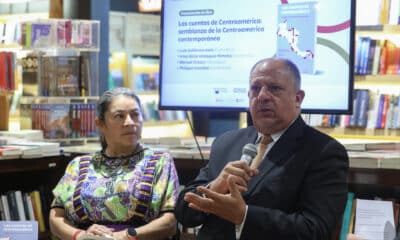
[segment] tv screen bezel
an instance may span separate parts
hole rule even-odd
[[[356,18],[355,14],[356,10],[356,0],[350,0],[351,4],[350,15],[349,39],[350,43],[349,48],[349,61],[348,84],[348,99],[347,108],[339,109],[331,109],[325,108],[317,109],[313,108],[311,109],[302,107],[301,112],[305,114],[352,114],[353,110],[353,102],[354,80],[354,56],[355,32],[356,26],[355,24]],[[250,108],[246,107],[226,107],[204,106],[171,105],[167,105],[163,104],[162,99],[163,77],[162,79],[163,65],[163,57],[164,43],[163,39],[167,33],[164,32],[164,21],[165,1],[167,0],[162,0],[161,17],[161,36],[160,59],[159,82],[159,99],[158,106],[160,110],[171,110],[194,111],[223,111],[244,112],[248,112]],[[306,94],[307,97],[307,91]]]

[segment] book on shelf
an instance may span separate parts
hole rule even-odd
[[[14,191],[10,190],[5,193],[7,198],[9,209],[11,221],[12,220],[18,221],[19,219],[18,209],[17,204],[16,195],[15,197]]]
[[[362,142],[363,141],[357,140],[355,143],[354,141],[350,142],[344,143],[346,150],[351,151],[366,151],[383,150],[387,150],[400,151],[400,141],[382,141],[370,140]]]
[[[43,214],[43,210],[42,206],[40,192],[37,190],[35,190],[29,193],[31,197],[33,206],[34,213],[37,218],[38,224],[39,232],[45,232],[46,230],[46,228]]]
[[[55,156],[59,156],[60,154],[60,143],[58,142],[52,142],[34,141],[30,141],[12,140],[14,141],[10,141],[9,146],[14,146],[19,147],[22,151],[21,159],[22,158],[31,158],[38,157]]]
[[[0,159],[12,159],[19,158],[22,154],[22,150],[21,148],[16,146],[3,145],[1,146],[0,144]]]
[[[69,130],[70,132],[69,123],[69,105],[63,104],[50,104],[48,105],[50,113],[49,122],[46,123],[46,129],[48,129],[48,138],[53,139],[61,138],[65,138],[69,137]]]
[[[71,20],[69,19],[57,19],[56,24],[56,30],[57,28],[56,35],[56,42],[57,46],[61,46],[70,47],[71,43]]]
[[[368,50],[368,54],[366,67],[365,71],[364,71],[366,75],[372,74],[374,61],[375,53],[376,47],[377,49],[378,40],[374,39],[370,39],[370,45]]]
[[[2,194],[1,197],[2,206],[3,206],[4,216],[5,218],[1,220],[11,221],[12,219],[11,220],[11,215],[9,207],[8,199],[6,194]]]
[[[79,90],[80,96],[89,96],[92,94],[88,91],[92,88],[91,84],[92,76],[92,70],[93,70],[90,63],[90,56],[85,55],[81,55],[80,58],[80,73]]]
[[[6,90],[7,88],[7,80],[6,80],[8,75],[7,70],[8,70],[6,66],[7,66],[6,58],[5,53],[6,52],[0,52],[0,66],[3,66],[0,69],[0,90]]]
[[[0,91],[0,116],[3,116],[1,117],[0,118],[0,130],[4,130],[8,129],[9,123],[9,103],[7,93]]]
[[[0,200],[0,220],[5,220],[5,216],[3,204],[1,200],[1,197]]]
[[[379,23],[380,24],[385,25],[383,24],[388,24],[389,19],[390,5],[391,0],[380,0]]]
[[[28,56],[21,59],[22,67],[22,90],[23,96],[38,96],[39,91],[38,80],[38,57],[36,56]]]
[[[44,56],[40,58],[41,79],[40,77],[41,85],[41,95],[46,96],[79,96],[80,68],[80,56]]]
[[[17,207],[18,216],[18,220],[23,221],[27,220],[25,213],[24,204],[24,198],[22,196],[22,192],[19,190],[15,190],[17,191],[13,191],[13,193],[15,196]]]
[[[379,73],[379,69],[381,54],[382,45],[383,41],[379,39],[375,39],[376,43],[375,42],[375,47],[373,59],[371,74],[373,75],[377,75]]]
[[[30,45],[29,47],[38,48],[46,48],[53,45],[51,44],[54,42],[54,38],[52,28],[52,24],[49,22],[34,22],[30,24],[31,31],[30,29],[31,34]]]
[[[0,136],[11,139],[16,139],[14,138],[29,140],[33,141],[34,140],[43,140],[43,132],[42,130],[34,129],[21,129],[23,130],[11,131],[0,131]]]
[[[375,151],[367,151],[363,152],[359,151],[348,151],[350,167],[359,168],[379,168],[396,169],[400,169],[400,153],[396,150],[382,151],[384,150],[377,150]]]
[[[381,1],[383,0],[371,0],[367,2],[369,3],[367,4],[357,4],[356,9],[356,24],[357,26],[368,25],[379,25],[380,23],[380,12]]]
[[[354,89],[353,92],[353,113],[350,117],[349,122],[349,127],[356,127],[358,123],[359,114],[360,110],[360,106],[359,103],[361,99],[360,95],[360,91],[358,89]]]
[[[30,197],[29,193],[23,193],[25,214],[27,218],[27,220],[31,220],[35,221],[36,220],[33,209],[31,195]]]
[[[347,196],[347,200],[345,208],[342,219],[341,229],[340,232],[340,240],[346,240],[346,237],[349,232],[350,226],[351,214],[352,210],[352,206],[354,197],[354,193],[352,192],[348,192]]]
[[[0,90],[15,90],[15,85],[16,87],[15,80],[15,70],[16,72],[15,63],[15,53],[6,51],[0,51],[0,66],[2,66],[0,69]]]
[[[354,124],[358,127],[362,127],[365,128],[367,125],[368,119],[369,99],[369,90],[367,89],[358,89],[359,94],[358,95],[357,104],[359,109],[358,110],[358,115],[357,115],[355,120],[356,124]]]
[[[360,39],[359,45],[359,49],[357,50],[357,54],[359,54],[357,57],[357,69],[356,74],[366,74],[369,50],[370,46],[371,38],[369,37],[362,36],[358,38]]]
[[[8,21],[6,22],[1,24],[1,28],[2,32],[0,32],[0,43],[5,44],[9,44],[11,45],[17,43],[17,39],[18,35],[17,31],[18,27],[18,23],[15,21]]]

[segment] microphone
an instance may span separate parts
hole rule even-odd
[[[251,162],[257,154],[257,149],[256,145],[252,144],[253,143],[249,143],[245,145],[242,150],[242,155],[240,159],[242,161],[248,162],[247,163],[249,166]]]

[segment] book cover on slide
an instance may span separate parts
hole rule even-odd
[[[277,38],[277,57],[285,58],[289,59],[297,65],[301,73],[310,74],[314,74],[315,72],[314,60],[315,56],[317,24],[316,2],[302,2],[304,3],[280,4],[278,5]]]

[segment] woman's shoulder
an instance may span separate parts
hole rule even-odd
[[[91,161],[93,157],[93,155],[80,155],[82,156],[77,156],[72,159],[69,163],[68,165],[71,167],[78,166],[82,160],[87,160]]]
[[[159,163],[157,164],[168,164],[171,162],[173,162],[173,158],[171,153],[167,150],[161,149],[157,149],[145,148],[144,151],[144,157],[150,161],[155,161]]]
[[[166,149],[154,149],[150,148],[146,147],[148,148],[144,148],[144,155],[148,157],[155,157],[160,158],[167,157],[171,156],[171,153]]]

